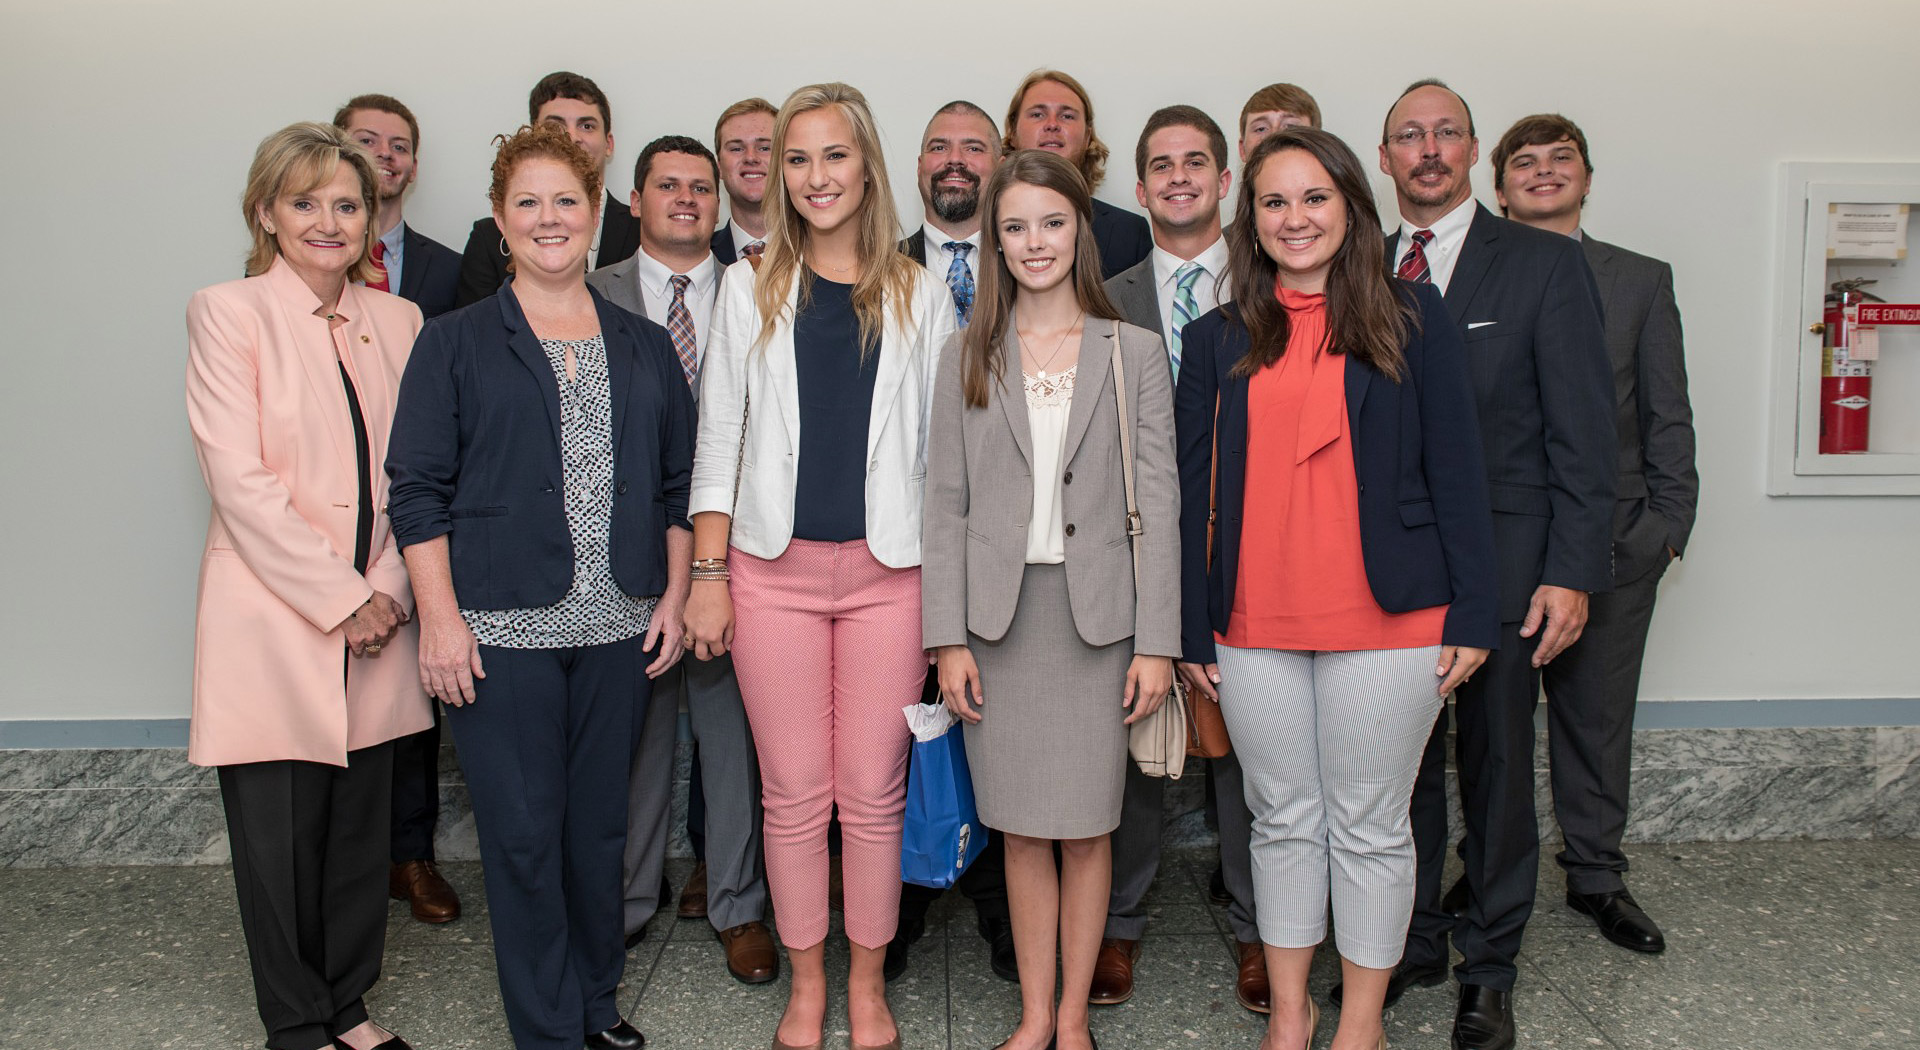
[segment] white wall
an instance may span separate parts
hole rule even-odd
[[[1920,696],[1910,615],[1920,584],[1920,503],[1913,499],[1773,499],[1762,494],[1775,180],[1784,159],[1918,160],[1913,79],[1920,13],[1904,0],[1703,4],[1622,0],[1603,5],[1526,5],[1476,0],[1317,5],[1255,2],[1155,5],[1069,0],[930,5],[885,2],[544,5],[481,0],[379,4],[386,22],[368,22],[367,6],[208,1],[0,3],[0,97],[7,97],[0,294],[5,350],[0,396],[5,601],[0,613],[0,719],[181,717],[188,711],[193,590],[207,507],[182,414],[183,307],[192,289],[238,275],[244,240],[236,203],[254,144],[292,119],[326,119],[340,100],[371,89],[401,96],[423,120],[422,179],[408,207],[412,223],[458,249],[483,204],[490,135],[521,123],[531,82],[557,67],[587,72],[612,95],[619,154],[609,181],[624,193],[638,148],[662,132],[708,136],[715,113],[744,94],[778,99],[803,82],[841,78],[862,87],[877,108],[904,214],[917,217],[911,157],[925,119],[942,102],[965,96],[998,113],[1021,75],[1042,63],[1069,69],[1087,82],[1116,162],[1102,196],[1132,206],[1131,152],[1136,131],[1157,105],[1190,101],[1230,125],[1253,87],[1291,79],[1319,96],[1329,128],[1370,154],[1386,107],[1410,79],[1442,75],[1473,104],[1485,151],[1518,115],[1558,109],[1585,126],[1599,166],[1588,221],[1596,235],[1673,262],[1688,335],[1705,495],[1690,555],[1664,587],[1642,693],[1662,699]],[[748,42],[722,51],[719,31],[740,30]],[[1920,405],[1880,404],[1879,413],[1920,412]],[[1475,184],[1490,199],[1485,163]]]

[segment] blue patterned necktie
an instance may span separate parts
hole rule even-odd
[[[1182,334],[1184,327],[1194,319],[1198,311],[1193,289],[1200,276],[1205,273],[1205,268],[1195,262],[1187,262],[1177,269],[1174,276],[1176,283],[1173,301],[1172,343],[1169,350],[1173,375],[1177,378],[1182,358]]]
[[[946,276],[946,281],[953,294],[957,323],[964,328],[969,322],[975,294],[975,282],[972,274],[966,263],[967,255],[975,248],[972,244],[962,241],[948,241],[942,247],[954,256]]]

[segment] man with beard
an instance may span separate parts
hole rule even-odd
[[[411,111],[397,99],[383,94],[364,94],[349,101],[334,114],[333,124],[372,155],[380,178],[380,205],[377,220],[382,231],[375,258],[387,270],[387,278],[376,286],[414,302],[428,319],[453,308],[461,260],[457,252],[407,226],[404,220],[405,193],[417,178],[418,123]],[[438,801],[426,805],[425,832],[430,840]],[[396,810],[396,842],[401,830]]]
[[[1436,79],[1411,85],[1392,106],[1383,127],[1379,167],[1394,180],[1402,224],[1387,240],[1387,260],[1402,280],[1437,285],[1466,342],[1489,478],[1499,582],[1501,646],[1454,694],[1458,775],[1466,826],[1465,869],[1469,901],[1458,921],[1442,908],[1440,886],[1447,841],[1446,761],[1447,715],[1443,707],[1425,752],[1413,793],[1412,819],[1417,857],[1415,901],[1405,952],[1386,987],[1384,1002],[1391,1005],[1409,984],[1432,985],[1445,980],[1449,935],[1464,959],[1453,971],[1461,984],[1452,1036],[1454,1050],[1506,1050],[1515,1040],[1511,1001],[1518,950],[1534,903],[1539,847],[1534,807],[1534,709],[1543,667],[1578,639],[1588,616],[1589,593],[1612,588],[1611,544],[1616,450],[1612,382],[1594,281],[1576,241],[1497,217],[1473,200],[1468,171],[1478,158],[1471,114],[1463,99]],[[1421,507],[1402,505],[1412,525]]]
[[[1176,104],[1151,114],[1136,144],[1137,199],[1148,213],[1154,245],[1148,258],[1106,281],[1107,293],[1128,323],[1162,334],[1176,378],[1181,358],[1181,333],[1186,324],[1214,309],[1228,290],[1225,275],[1228,256],[1219,209],[1231,186],[1226,139],[1217,122],[1196,107]],[[1149,777],[1129,762],[1120,825],[1113,833],[1113,876],[1107,923],[1090,991],[1090,1002],[1105,1006],[1126,1001],[1134,992],[1134,968],[1147,922],[1145,896],[1157,872],[1163,829],[1164,778]],[[1251,815],[1245,801],[1238,759],[1231,753],[1209,765],[1217,800],[1221,879],[1237,944],[1236,998],[1246,1009],[1270,1012],[1270,989],[1261,941],[1255,924],[1250,851]]]
[[[923,226],[900,243],[900,250],[945,279],[953,294],[957,319],[963,327],[970,318],[977,272],[981,224],[979,209],[982,186],[1003,159],[998,131],[988,113],[969,101],[952,101],[938,110],[923,133],[917,180],[924,211]],[[1018,981],[1001,842],[996,834],[956,884],[975,906],[980,935],[990,944],[990,966],[1000,978]],[[943,891],[908,883],[903,886],[898,931],[887,949],[883,970],[890,981],[905,972],[911,945],[924,935],[926,913]],[[925,698],[937,703],[936,680],[930,670]]]
[[[418,122],[407,106],[385,94],[363,94],[337,109],[332,122],[372,156],[379,179],[380,204],[377,219],[381,233],[374,254],[385,274],[370,286],[396,294],[416,304],[427,319],[446,312],[454,307],[461,261],[458,253],[408,226],[404,219],[405,193],[417,176]],[[458,918],[462,909],[457,893],[436,867],[433,841],[439,809],[439,704],[432,704],[435,722],[429,729],[394,740],[390,818],[390,896],[408,901],[415,920],[442,924]]]
[[[724,950],[727,968],[734,978],[749,985],[773,981],[779,974],[779,956],[764,920],[769,896],[763,871],[761,791],[754,748],[730,654],[710,660],[680,661],[658,677],[629,771],[628,837],[623,861],[625,934],[628,948],[638,943],[667,893],[663,873],[671,817],[671,786],[679,712],[684,702],[695,744],[693,773],[702,787],[698,813],[690,800],[687,824],[697,863],[680,898],[680,918],[707,918]],[[686,381],[696,388],[720,278],[720,267],[710,246],[718,216],[720,170],[713,154],[695,138],[669,134],[646,145],[636,162],[630,212],[639,226],[639,249],[632,257],[588,274],[587,283],[616,305],[666,327]]]

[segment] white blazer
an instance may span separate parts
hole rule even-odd
[[[727,269],[719,289],[700,381],[699,420],[689,513],[716,512],[732,514],[730,544],[755,557],[773,559],[783,553],[792,539],[800,420],[792,317],[799,281],[787,293],[787,318],[777,324],[763,349],[752,348],[762,324],[754,299],[755,271],[744,258]],[[921,559],[922,503],[927,457],[928,411],[940,350],[957,327],[954,306],[948,286],[916,264],[911,325],[903,333],[890,303],[881,340],[869,422],[865,490],[866,543],[877,561],[894,568],[918,566]],[[736,463],[740,488],[735,500]]]

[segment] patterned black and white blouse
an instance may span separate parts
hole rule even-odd
[[[584,340],[541,340],[559,387],[564,500],[575,556],[572,586],[557,604],[540,608],[500,610],[460,610],[479,643],[503,648],[540,649],[588,646],[625,640],[646,632],[658,596],[634,597],[622,592],[612,573],[609,552],[614,483],[611,400],[605,343],[599,334]],[[575,379],[568,381],[564,358],[570,348],[575,355]]]

